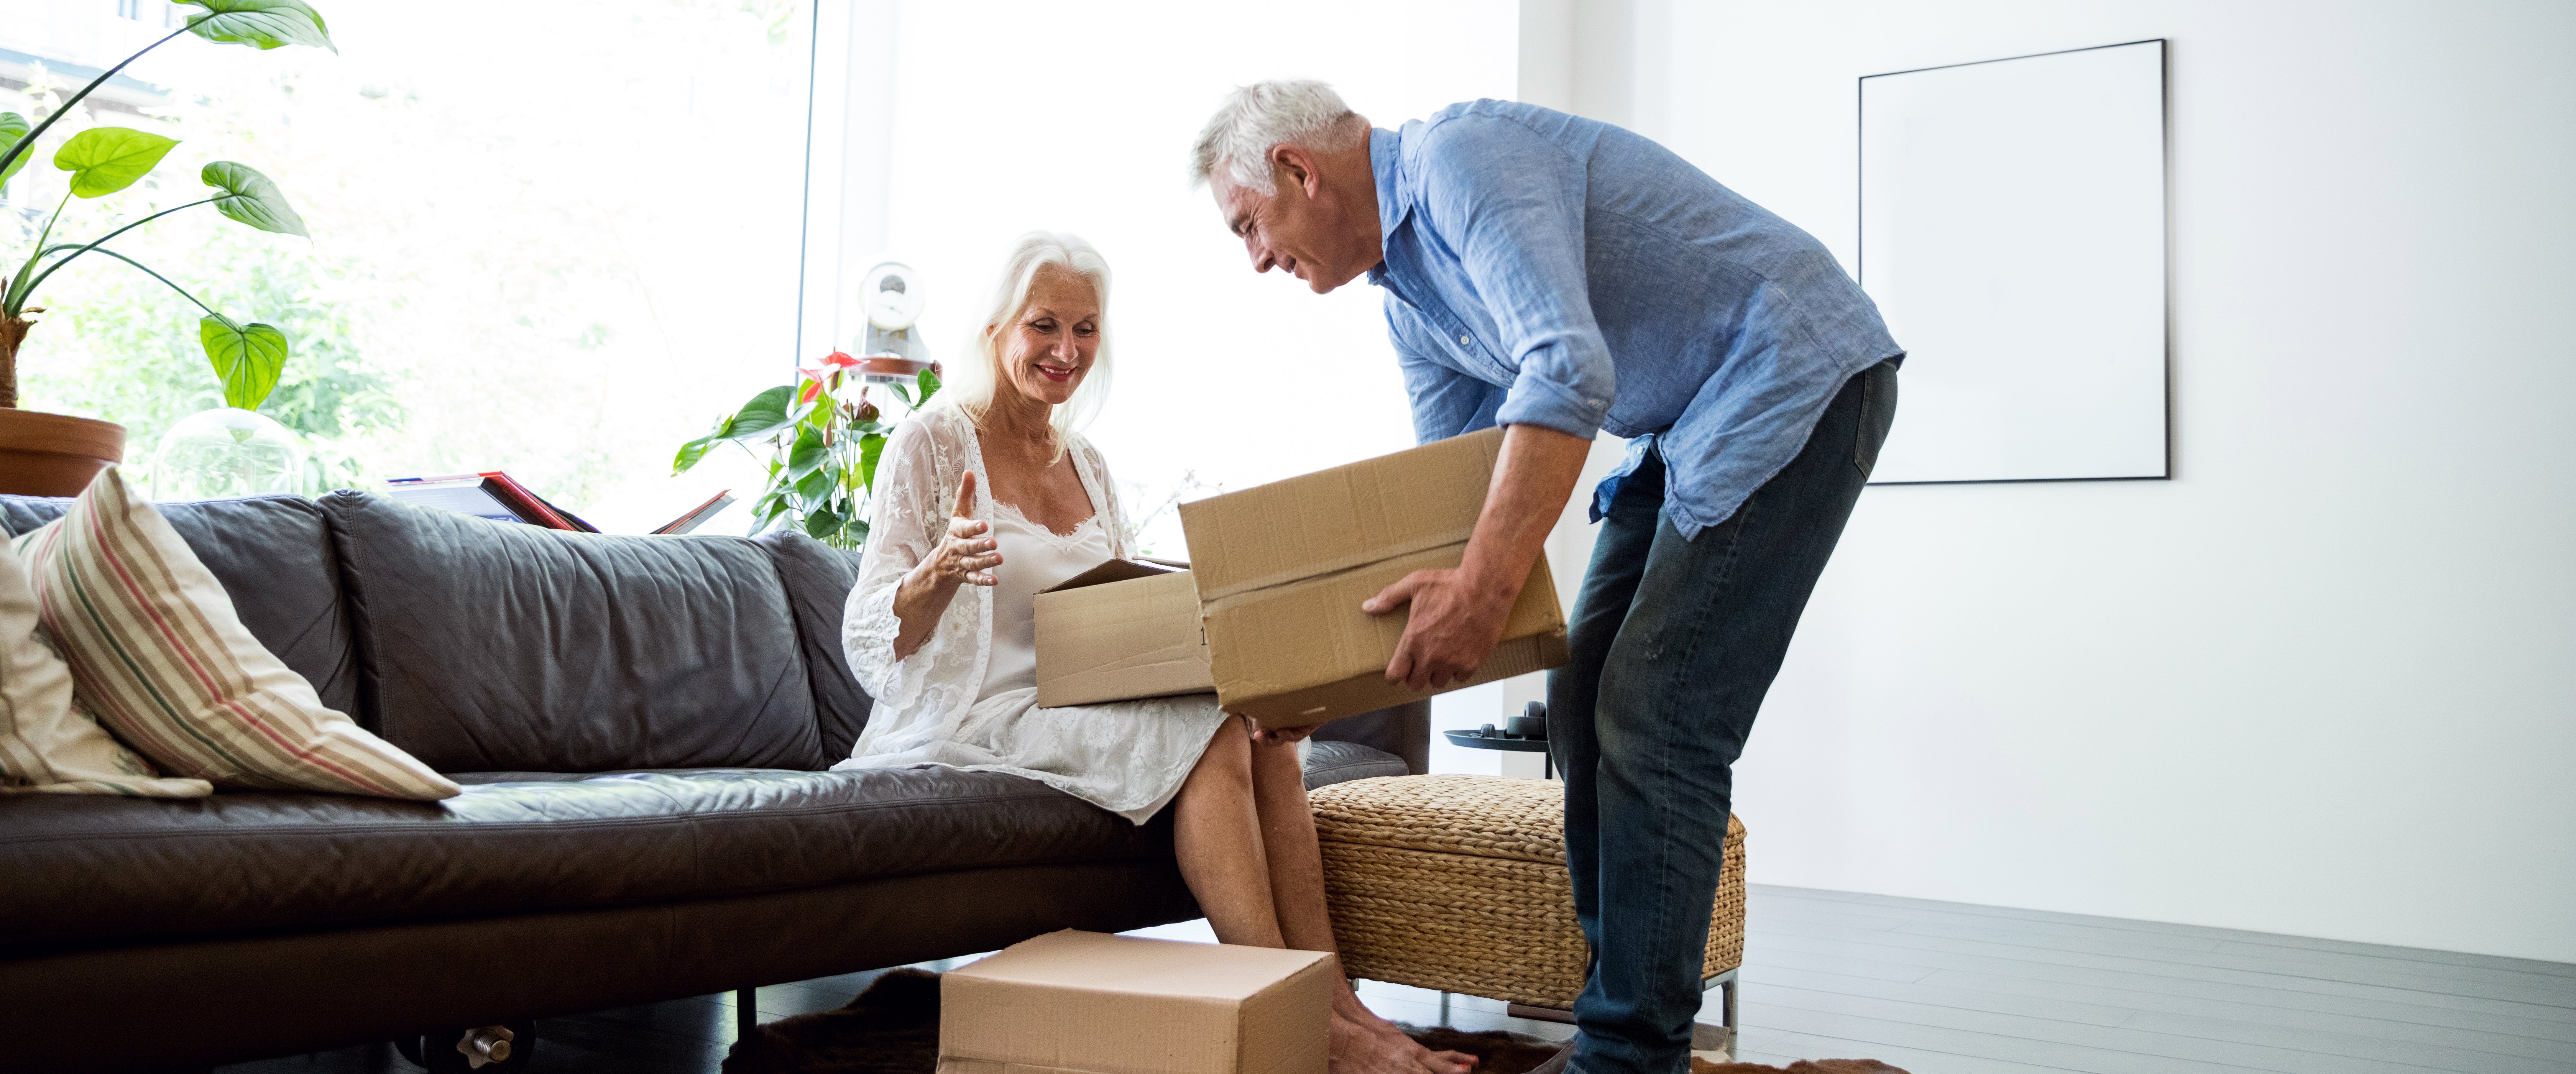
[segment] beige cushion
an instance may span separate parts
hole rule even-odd
[[[427,801],[461,793],[457,785],[320,702],[309,682],[286,667],[244,629],[225,590],[151,504],[133,498],[116,469],[110,467],[60,518],[16,539],[46,626],[69,666],[80,700],[121,740],[173,775],[201,778],[221,787],[332,792]]]
[[[98,725],[76,701],[72,677],[40,625],[37,604],[13,545],[0,541],[0,793],[82,793],[169,797],[200,797],[212,792],[205,780],[163,778],[145,759],[123,746]]]

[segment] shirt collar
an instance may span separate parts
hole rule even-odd
[[[1366,274],[1371,283],[1383,286],[1386,266],[1384,245],[1402,223],[1409,209],[1398,197],[1400,152],[1398,131],[1375,127],[1370,131],[1369,152],[1381,218],[1382,238],[1382,260]]]

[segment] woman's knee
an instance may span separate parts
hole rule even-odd
[[[1241,783],[1248,786],[1251,778],[1253,745],[1240,720],[1229,718],[1220,723],[1190,777],[1191,782],[1213,779]]]

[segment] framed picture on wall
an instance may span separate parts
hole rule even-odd
[[[1868,76],[1859,79],[1859,277],[1909,356],[1903,368],[1901,412],[1874,472],[1874,483],[2163,478],[2169,476],[2166,42],[2162,39]]]

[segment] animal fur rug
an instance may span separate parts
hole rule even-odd
[[[723,1074],[934,1074],[939,1024],[939,976],[909,969],[886,973],[842,1009],[786,1018],[759,1026],[755,1036],[735,1043],[722,1065]],[[1427,1048],[1465,1052],[1479,1057],[1478,1074],[1523,1074],[1551,1056],[1559,1046],[1504,1032],[1468,1033],[1444,1027],[1411,1030]],[[1693,1074],[1906,1074],[1897,1068],[1869,1060],[1832,1059],[1796,1062],[1786,1068],[1742,1063],[1716,1064],[1694,1059]]]

